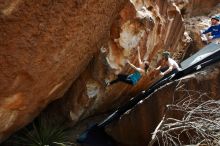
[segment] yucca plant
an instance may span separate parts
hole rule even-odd
[[[54,124],[48,118],[44,118],[40,117],[40,118],[36,120],[29,126],[25,128],[20,132],[14,136],[14,141],[16,141],[16,145],[23,146],[68,146],[72,145],[68,142],[68,133],[64,126],[61,126]]]

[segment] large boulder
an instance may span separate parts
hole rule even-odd
[[[99,49],[101,45],[108,37],[109,30],[113,21],[124,4],[127,0],[100,0],[96,1],[90,0],[67,0],[63,1],[59,0],[34,0],[30,1],[26,0],[0,0],[0,89],[0,142],[14,132],[33,120],[39,113],[43,109],[51,102],[63,96],[70,86],[79,76],[83,72]]]
[[[186,52],[190,39],[185,31],[183,18],[177,4],[167,0],[158,0],[154,1],[150,0],[132,0],[128,1],[124,0],[100,0],[96,1],[90,0],[58,1],[50,0],[35,0],[31,1],[23,0],[0,0],[0,77],[0,142],[17,130],[21,128],[30,122],[50,103],[58,98],[62,98],[48,108],[49,112],[71,125],[89,116],[110,110],[127,100],[133,95],[149,86],[155,79],[156,74],[153,70],[158,64],[161,58],[161,52],[165,50],[170,51],[176,60],[181,60]],[[110,87],[105,87],[105,81],[114,79],[118,73],[131,73],[132,71],[126,63],[126,59],[137,65],[137,46],[140,46],[142,57],[147,59],[150,63],[150,68],[148,72],[135,87],[119,83]]]

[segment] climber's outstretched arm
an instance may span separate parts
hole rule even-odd
[[[139,45],[137,48],[138,52],[138,58],[139,64],[140,66],[143,62],[141,60],[140,49]]]
[[[139,68],[134,65],[128,60],[127,59],[127,63],[134,69],[139,72],[143,72],[144,74],[144,70],[140,68]]]

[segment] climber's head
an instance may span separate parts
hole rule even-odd
[[[211,19],[211,24],[214,25],[215,25],[220,21],[220,17],[218,16],[212,16]]]
[[[162,53],[163,59],[168,60],[168,59],[170,56],[170,52],[166,51],[165,51]]]
[[[149,62],[147,60],[143,60],[144,66],[144,70],[147,71],[149,67]]]

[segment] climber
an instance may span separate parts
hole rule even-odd
[[[111,85],[118,82],[122,82],[132,85],[136,85],[138,81],[139,81],[142,76],[146,74],[147,70],[149,67],[149,62],[146,60],[141,61],[140,50],[138,46],[137,51],[138,49],[138,55],[139,67],[137,67],[134,65],[128,60],[127,59],[127,63],[135,70],[135,72],[129,75],[123,74],[118,74],[117,79],[116,79],[112,81],[107,83],[107,86]]]
[[[163,55],[162,62],[163,65],[161,65],[154,70],[160,70],[160,76],[169,76],[171,74],[177,73],[177,72],[181,70],[181,69],[175,60],[174,60],[170,57],[170,53],[168,51],[164,51],[166,52],[163,52],[162,57]]]
[[[208,43],[213,42],[218,43],[220,40],[220,23],[219,25],[220,17],[218,16],[212,16],[211,19],[211,25],[208,29],[202,30],[200,30],[201,37],[202,41]],[[207,33],[208,35],[208,36],[206,35]]]

